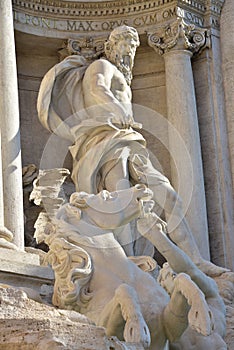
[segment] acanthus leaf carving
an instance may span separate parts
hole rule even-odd
[[[157,52],[162,55],[168,52],[172,49],[183,49],[191,51],[193,54],[198,52],[208,45],[208,39],[209,33],[207,29],[199,28],[192,24],[187,24],[183,19],[178,17],[174,22],[160,29],[155,32],[147,32],[148,38],[148,44]]]
[[[104,52],[104,46],[105,38],[94,38],[90,36],[85,36],[87,37],[81,37],[75,40],[73,39],[69,39],[64,43],[64,47],[60,50],[59,51],[59,55],[61,60],[70,55],[80,55],[84,57],[88,60],[91,60],[99,58]]]

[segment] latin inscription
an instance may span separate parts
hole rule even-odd
[[[67,20],[67,26],[66,30],[71,31],[85,31],[83,32],[90,31],[95,31],[97,29],[97,25],[92,21],[73,21]]]
[[[39,27],[49,29],[57,29],[57,21],[53,19],[50,19],[41,17],[33,16],[26,14],[13,11],[13,14],[15,23],[19,23],[29,25],[36,27]]]
[[[48,18],[40,17],[14,11],[14,21],[17,25],[17,23],[27,25],[44,29],[51,29],[59,31],[80,32],[107,31],[111,31],[116,27],[122,25],[127,25],[132,26],[136,28],[140,28],[146,26],[153,25],[158,23],[169,19],[176,16],[177,11],[176,6],[168,9],[147,14],[140,16],[126,18],[124,19],[100,21],[84,20],[76,20],[68,19],[70,20],[62,19],[63,20]],[[193,23],[201,26],[204,24],[204,20],[200,17],[193,14],[189,12],[184,12],[183,17]]]

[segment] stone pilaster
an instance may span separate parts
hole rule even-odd
[[[165,65],[168,121],[173,125],[169,129],[169,144],[172,161],[171,165],[172,183],[180,195],[184,203],[188,204],[188,209],[185,215],[188,221],[200,251],[203,257],[209,258],[209,250],[207,216],[203,172],[199,131],[197,113],[195,93],[191,60],[192,55],[197,52],[206,45],[206,31],[192,25],[188,25],[179,17],[175,22],[154,33],[148,34],[148,40],[149,44],[158,53],[164,56]],[[191,164],[184,161],[184,155],[182,150],[178,141],[178,135],[172,129],[176,129],[183,141],[190,156]],[[187,199],[191,195],[191,203],[187,203]]]
[[[0,227],[3,227],[4,225],[4,212],[3,195],[3,191],[2,174],[2,162],[1,151],[0,153]],[[0,146],[1,144],[1,131],[0,133]]]
[[[24,244],[23,223],[23,207],[22,184],[21,154],[20,147],[19,117],[18,98],[18,93],[15,50],[12,9],[12,5],[11,0],[1,0],[0,5],[0,15],[1,19],[0,24],[0,45],[1,49],[0,60],[0,112],[1,134],[2,164],[2,189],[4,205],[4,226],[13,233],[13,242],[19,249],[23,249]]]
[[[225,218],[224,222],[226,231],[225,238],[226,249],[225,254],[229,267],[234,268],[234,257],[233,253],[234,247],[234,240],[233,231],[234,225],[233,216],[234,204],[233,200],[234,196],[234,119],[233,115],[234,109],[234,38],[233,34],[234,30],[234,0],[225,0],[221,14],[220,25],[220,40],[218,48],[221,53],[215,63],[215,71],[217,70],[217,66],[223,70],[218,70],[217,77],[215,80],[215,85],[219,87],[219,92],[222,88],[222,94],[224,91],[223,99],[222,110],[219,114],[223,117],[221,121],[226,128],[227,125],[227,131],[222,136],[222,142],[226,146],[225,151],[228,150],[230,152],[226,158],[228,160],[223,164],[222,164],[226,174],[231,174],[232,179],[227,179],[227,175],[224,179],[223,184],[224,188],[222,202],[226,205],[225,210]],[[220,106],[222,104],[218,101]],[[229,162],[231,164],[224,164]],[[224,80],[220,79],[221,76]],[[229,165],[231,168],[230,172]]]
[[[232,1],[226,0],[223,10],[221,18],[221,39],[222,61],[222,66],[224,81],[225,97],[226,111],[229,134],[228,134],[232,166],[232,173],[233,185],[234,183],[234,121],[233,117],[234,105],[234,56],[233,52],[234,48],[234,38],[233,34],[234,26],[234,2]]]

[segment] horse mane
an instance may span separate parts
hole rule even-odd
[[[61,308],[74,310],[79,312],[86,307],[92,297],[92,293],[89,290],[89,285],[93,272],[93,264],[89,253],[75,242],[74,237],[79,235],[78,231],[72,232],[72,226],[69,221],[70,218],[75,216],[78,221],[80,220],[79,209],[74,207],[69,204],[65,204],[59,211],[57,216],[57,220],[54,221],[54,228],[47,237],[46,240],[50,250],[47,254],[47,260],[51,265],[55,274],[55,278],[54,291],[52,300],[53,304]]]

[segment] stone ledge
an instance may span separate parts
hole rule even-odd
[[[31,277],[35,279],[39,279],[53,281],[54,279],[54,275],[53,270],[49,267],[40,266],[27,264],[20,262],[13,262],[7,261],[1,258],[0,259],[0,273],[8,273],[20,275],[20,276]]]
[[[52,293],[53,295],[54,274],[53,270],[48,266],[39,266],[39,256],[35,254],[14,251],[10,251],[6,249],[0,249],[0,283],[18,288],[23,289],[31,290],[30,294],[38,295],[38,298],[47,303],[51,303]]]
[[[0,259],[3,260],[14,262],[16,262],[18,265],[19,260],[20,262],[25,264],[40,265],[39,255],[19,251],[9,250],[11,249],[0,248]]]

